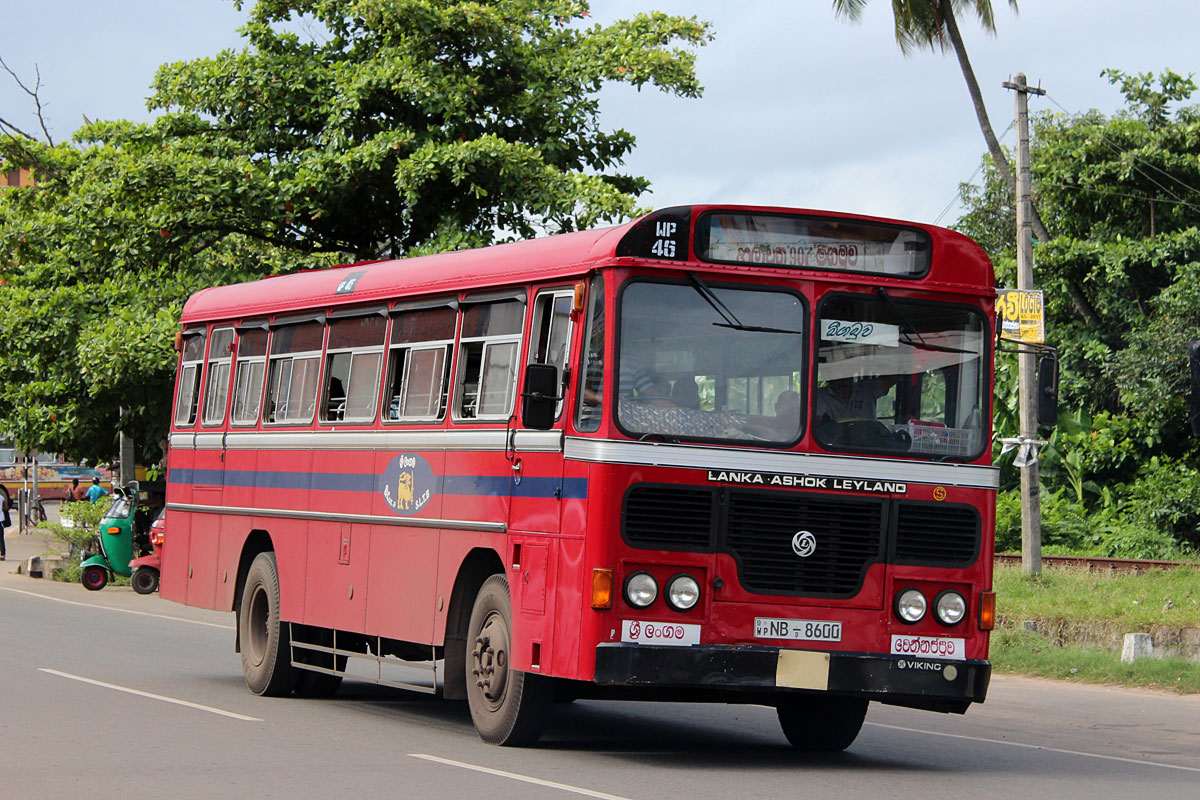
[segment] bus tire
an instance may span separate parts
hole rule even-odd
[[[468,702],[473,722],[482,740],[488,743],[507,746],[523,746],[535,743],[540,736],[554,699],[553,681],[546,677],[511,669],[511,610],[509,586],[505,575],[499,574],[490,576],[483,584],[475,600],[469,623],[465,664]]]
[[[263,552],[256,556],[247,574],[239,612],[239,640],[244,677],[248,688],[255,694],[266,696],[284,696],[291,692],[295,682],[295,669],[291,666],[288,633],[279,616],[280,596],[277,564],[274,552]]]
[[[836,752],[844,750],[852,744],[860,731],[864,721],[868,704],[867,699],[819,695],[798,694],[781,697],[777,703],[777,713],[784,735],[795,748],[808,751]]]

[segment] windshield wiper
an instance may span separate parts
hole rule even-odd
[[[712,325],[747,332],[767,332],[803,335],[802,331],[760,326],[744,325],[736,316],[715,294],[709,286],[695,273],[689,272],[687,274],[697,292],[725,321],[721,322],[713,322]]]
[[[913,340],[906,335],[900,339],[901,342],[910,346],[925,350],[972,355],[979,355],[978,352],[941,345],[926,343],[920,332],[907,316],[901,308],[888,293],[884,287],[880,286],[875,290],[883,298],[911,333],[916,335],[918,341]]]

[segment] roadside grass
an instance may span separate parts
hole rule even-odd
[[[1079,569],[1046,569],[1039,578],[1027,578],[1018,566],[1002,565],[995,569],[994,582],[997,595],[997,628],[992,637],[990,659],[996,672],[1044,677],[1091,683],[1144,687],[1187,693],[1200,693],[1200,662],[1181,657],[1145,658],[1126,665],[1119,660],[1124,633],[1151,632],[1160,651],[1163,643],[1179,646],[1182,628],[1200,628],[1200,569],[1153,570],[1142,573],[1092,573]]]

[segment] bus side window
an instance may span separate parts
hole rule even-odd
[[[327,421],[369,422],[374,420],[379,377],[387,319],[379,313],[331,320],[328,324],[327,365],[322,407],[322,418]]]
[[[194,424],[197,416],[200,382],[200,371],[203,361],[205,346],[204,330],[184,331],[184,340],[174,418],[176,425],[183,426],[190,426]]]
[[[304,423],[312,420],[316,402],[318,374],[325,325],[314,321],[281,326],[273,330],[270,351],[267,404],[264,410],[266,423]]]
[[[598,274],[592,280],[588,292],[587,320],[583,340],[583,362],[579,374],[580,388],[576,416],[576,428],[581,431],[595,431],[599,429],[602,413],[604,384],[605,313],[603,276]]]
[[[548,292],[539,295],[535,302],[533,324],[534,340],[530,352],[530,363],[548,364],[556,367],[561,382],[569,359],[569,349],[571,334],[570,314],[573,297],[573,289],[568,291]],[[560,416],[563,401],[559,400],[556,406],[555,419]]]
[[[234,328],[221,328],[213,331],[209,351],[202,421],[204,425],[217,425],[224,422],[229,389],[230,370],[235,337]]]
[[[233,401],[231,413],[231,424],[236,425],[252,425],[256,423],[260,414],[267,347],[268,332],[265,327],[251,328],[247,326],[238,336],[238,349],[234,380]]]
[[[393,319],[390,349],[388,390],[384,418],[390,421],[436,421],[443,417],[447,403],[450,361],[449,356],[454,340],[458,313],[452,306],[445,306],[402,312]]]
[[[515,300],[473,304],[465,309],[460,340],[460,364],[456,390],[455,419],[505,419],[512,411],[515,392],[518,354],[524,322],[525,303]]]

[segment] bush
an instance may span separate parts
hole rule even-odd
[[[105,503],[92,503],[87,501],[63,502],[60,508],[60,520],[70,519],[73,523],[73,527],[68,527],[61,523],[46,523],[42,527],[49,531],[53,538],[65,546],[68,558],[74,560],[82,551],[95,548],[95,540],[98,525],[109,505]]]

